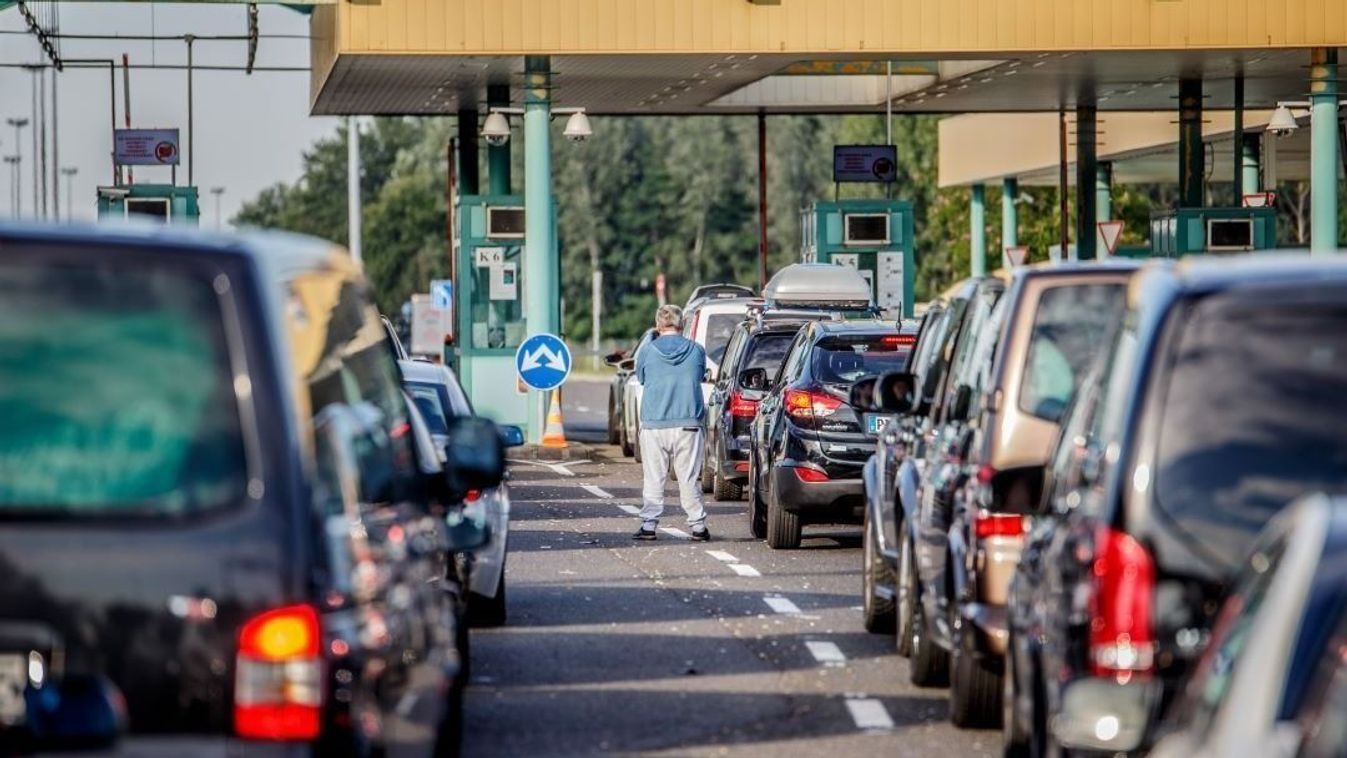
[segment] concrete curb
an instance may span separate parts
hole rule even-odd
[[[510,452],[510,457],[525,460],[550,461],[590,461],[595,459],[595,451],[591,446],[584,443],[574,442],[568,442],[565,448],[551,448],[529,443]]]

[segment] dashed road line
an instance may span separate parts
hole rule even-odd
[[[718,550],[707,550],[706,553],[717,560],[728,563],[737,563],[738,559],[734,556],[726,552]]]
[[[888,730],[894,728],[894,723],[887,710],[880,700],[872,698],[854,698],[846,700],[846,706],[853,720],[858,728],[863,729]]]
[[[844,665],[847,659],[838,646],[834,642],[810,640],[804,643],[815,660],[826,665]]]
[[[767,596],[763,599],[769,607],[775,612],[781,614],[801,614],[800,609],[792,601],[787,598],[778,596]]]
[[[614,498],[612,494],[595,485],[582,484],[580,487],[599,498],[610,499]]]
[[[749,577],[760,577],[761,573],[753,567],[742,563],[733,563],[728,565],[733,571],[740,576]]]
[[[574,461],[562,463],[552,463],[519,459],[508,459],[509,463],[541,467],[546,468],[558,474],[569,477],[573,477],[577,475],[566,467],[588,462],[586,461]]]
[[[631,515],[639,515],[641,510],[639,507],[628,504],[622,504],[617,507],[623,511]]]
[[[672,536],[680,539],[689,540],[691,539],[691,535],[684,531],[674,527],[660,527],[660,530]]]

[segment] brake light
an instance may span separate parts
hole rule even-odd
[[[810,483],[817,483],[829,481],[829,476],[825,471],[812,467],[798,466],[793,469],[797,477],[801,482]]]
[[[792,389],[785,392],[783,398],[786,412],[796,420],[811,421],[816,417],[829,416],[840,408],[843,403],[840,399],[825,393],[807,390]]]
[[[470,503],[478,501],[482,494],[481,490],[477,489],[469,489],[464,495],[463,499],[465,503]]]
[[[977,476],[978,483],[985,486],[990,484],[997,473],[995,468],[989,465],[984,464],[978,469]]]
[[[731,417],[737,417],[752,418],[756,416],[759,404],[758,400],[746,398],[740,391],[731,392],[729,399],[728,408]]]
[[[916,335],[901,335],[889,335],[881,338],[881,344],[888,346],[911,346],[916,344]]]
[[[234,696],[234,724],[236,734],[245,738],[280,741],[313,739],[319,735],[322,692],[319,652],[320,630],[316,611],[311,606],[297,605],[267,611],[246,622],[239,633]]]
[[[1148,675],[1153,668],[1155,642],[1152,621],[1155,585],[1154,563],[1148,551],[1131,536],[1107,527],[1100,527],[1096,535],[1095,554],[1092,573],[1094,586],[1090,604],[1091,618],[1089,658],[1095,675],[1113,677],[1120,683],[1126,683],[1135,675]]]
[[[745,461],[739,461],[741,462],[736,462],[734,467],[736,472],[743,473],[748,472],[750,468],[750,464]]]
[[[1024,521],[1023,516],[1016,514],[995,513],[984,510],[978,510],[974,520],[974,529],[977,539],[984,539],[992,537],[1012,537],[1021,536],[1024,532]]]

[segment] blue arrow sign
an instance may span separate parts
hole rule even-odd
[[[515,360],[517,372],[521,380],[533,390],[547,391],[562,385],[568,377],[571,367],[571,354],[565,343],[557,336],[545,333],[532,335],[521,344],[517,351]]]

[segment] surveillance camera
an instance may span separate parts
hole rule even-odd
[[[587,116],[582,110],[576,112],[569,118],[563,133],[566,138],[571,141],[577,143],[582,142],[592,136],[592,130]]]
[[[490,146],[501,146],[507,143],[510,137],[510,127],[508,119],[501,113],[492,111],[486,119],[481,132],[484,139]]]
[[[500,146],[505,145],[509,139],[509,134],[487,134],[484,135],[486,143],[491,146]]]
[[[568,140],[575,143],[581,143],[587,140],[591,135],[587,134],[569,134],[565,135]]]

